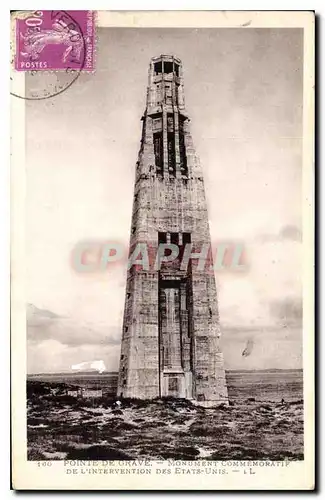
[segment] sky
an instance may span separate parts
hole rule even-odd
[[[71,256],[78,243],[88,240],[121,242],[127,249],[131,221],[135,168],[141,135],[141,117],[145,108],[149,61],[151,57],[164,53],[177,55],[183,63],[186,108],[191,119],[191,133],[203,169],[212,241],[243,242],[249,266],[244,271],[224,270],[216,272],[223,350],[226,369],[302,368],[302,225],[301,194],[302,168],[302,114],[303,32],[298,29],[188,29],[100,28],[98,34],[96,73],[82,75],[64,92],[53,98],[40,101],[28,101],[26,105],[26,145],[27,165],[26,234],[28,322],[28,373],[70,371],[73,364],[103,359],[107,370],[118,370],[127,266],[117,264],[106,272],[79,273],[71,266]],[[25,77],[27,86],[47,85],[52,76],[48,73]],[[250,353],[247,357],[241,354],[248,344]]]

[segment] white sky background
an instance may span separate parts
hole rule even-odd
[[[78,242],[89,239],[118,240],[128,244],[131,219],[134,173],[141,136],[141,117],[145,107],[148,65],[151,57],[163,53],[174,53],[183,61],[186,106],[192,121],[192,135],[204,171],[212,240],[244,241],[251,267],[244,274],[224,271],[217,274],[220,316],[223,329],[223,346],[226,368],[301,368],[301,231],[302,31],[295,29],[188,29],[100,29],[96,73],[82,76],[65,92],[52,99],[27,103],[27,287],[29,309],[28,372],[67,371],[74,364],[102,358],[108,370],[116,370],[118,366],[125,286],[125,266],[115,266],[113,273],[77,274],[71,267],[71,252]],[[251,356],[242,357],[248,339],[254,340]],[[29,77],[27,85],[34,85],[33,77]]]

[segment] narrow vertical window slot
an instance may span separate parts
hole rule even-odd
[[[184,128],[184,121],[185,120],[180,117],[179,124],[179,142],[180,162],[180,168],[182,176],[187,177],[188,177],[188,169],[186,151],[185,143]]]
[[[175,139],[174,132],[167,132],[168,153],[168,167],[169,175],[173,177],[175,177],[176,172],[175,143]]]
[[[157,174],[163,175],[163,136],[162,132],[155,132],[153,135],[154,148],[155,162],[156,170]]]

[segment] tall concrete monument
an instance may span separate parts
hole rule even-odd
[[[127,280],[118,387],[118,397],[153,398],[167,396],[190,399],[207,406],[228,402],[223,358],[219,345],[220,330],[215,279],[210,260],[208,265],[204,257],[210,245],[209,226],[202,171],[194,149],[189,127],[189,118],[185,109],[182,65],[180,60],[174,56],[162,55],[150,61],[146,108],[142,120],[142,136],[136,171],[130,243],[130,256]]]

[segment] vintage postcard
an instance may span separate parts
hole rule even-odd
[[[314,277],[313,273],[314,169],[314,12],[112,12],[39,10],[16,12],[11,16],[12,196],[12,320],[12,486],[19,490],[314,490]]]

